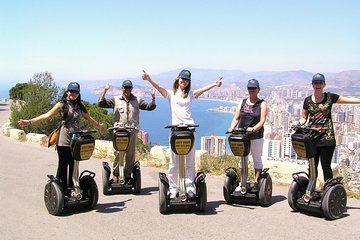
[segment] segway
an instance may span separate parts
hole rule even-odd
[[[121,193],[128,193],[132,192],[136,194],[141,192],[141,178],[140,163],[139,161],[135,161],[132,168],[132,175],[129,179],[125,179],[124,172],[124,165],[125,155],[127,150],[131,132],[130,131],[134,128],[126,127],[122,127],[118,126],[109,128],[110,133],[112,134],[113,146],[117,152],[119,159],[119,181],[115,182],[110,178],[111,172],[111,168],[107,162],[103,162],[102,180],[103,186],[103,194],[106,195]]]
[[[88,160],[91,156],[95,147],[95,140],[91,134],[97,131],[87,131],[81,131],[69,132],[72,137],[70,149],[74,160],[74,165],[72,181],[73,181],[73,187],[69,187],[64,191],[61,186],[68,183],[62,183],[61,180],[52,175],[48,175],[49,180],[44,189],[44,200],[46,208],[51,215],[60,215],[65,209],[82,207],[89,209],[93,209],[96,207],[98,200],[98,190],[97,185],[94,179],[96,173],[86,170],[79,175],[79,162],[81,161]]]
[[[242,204],[250,203],[254,203],[258,204],[263,207],[267,207],[271,205],[272,201],[272,180],[268,172],[269,168],[264,168],[260,174],[258,182],[258,188],[255,188],[255,183],[249,182],[248,179],[248,156],[250,152],[250,148],[251,144],[250,140],[249,135],[246,134],[246,129],[242,128],[237,128],[232,130],[232,132],[226,132],[231,134],[228,138],[229,143],[231,150],[235,156],[239,157],[242,164],[241,181],[239,175],[236,168],[230,167],[225,170],[226,175],[223,187],[223,194],[225,201],[229,204],[233,204],[234,202]],[[241,191],[234,191],[239,185],[240,183]]]
[[[309,173],[303,172],[297,172],[292,174],[293,179],[288,192],[288,202],[291,208],[296,212],[310,212],[322,215],[331,220],[340,218],[343,214],[346,208],[347,200],[346,192],[341,182],[343,177],[337,177],[326,181],[323,189],[317,190],[316,187],[316,170],[314,157],[315,155],[315,144],[316,136],[319,131],[317,128],[302,127],[297,126],[292,128],[296,129],[296,131],[292,136],[292,146],[299,157],[306,158],[309,163]]]
[[[179,156],[179,168],[178,183],[176,183],[179,188],[179,192],[177,193],[175,198],[170,198],[170,193],[169,189],[170,185],[169,180],[165,173],[160,172],[158,184],[159,190],[159,210],[161,214],[165,214],[168,210],[178,208],[197,208],[201,212],[206,212],[207,196],[207,191],[205,179],[206,175],[202,172],[198,172],[194,180],[195,186],[195,195],[190,195],[186,192],[185,177],[185,167],[186,155],[192,150],[194,143],[194,129],[200,125],[190,124],[180,124],[178,125],[169,125],[164,128],[171,128],[172,131],[170,139],[171,150],[177,155]]]

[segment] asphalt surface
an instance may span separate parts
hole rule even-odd
[[[54,149],[50,149],[26,142],[20,142],[4,136],[1,128],[0,141],[0,239],[131,239],[261,239],[360,239],[360,201],[348,198],[347,211],[343,218],[332,221],[327,220],[322,217],[292,212],[287,202],[287,196],[288,186],[273,186],[273,204],[267,208],[254,205],[227,205],[223,199],[222,192],[223,176],[207,176],[208,203],[206,213],[194,213],[190,211],[169,213],[171,214],[161,215],[158,208],[158,194],[157,179],[160,169],[147,167],[142,167],[142,191],[140,195],[129,194],[104,196],[101,190],[102,185],[101,181],[102,161],[107,159],[92,159],[80,163],[81,170],[88,169],[97,173],[95,179],[99,189],[99,200],[96,209],[91,211],[67,211],[61,216],[53,216],[48,213],[44,205],[43,192],[47,179],[46,174],[55,174],[57,166],[57,154]],[[0,103],[0,127],[9,117],[8,105]]]

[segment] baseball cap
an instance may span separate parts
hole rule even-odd
[[[248,81],[247,88],[259,88],[259,84],[258,80],[254,79],[251,79]]]
[[[179,74],[178,78],[179,77],[181,77],[183,79],[191,81],[191,72],[189,70],[183,69]]]
[[[317,81],[324,81],[325,83],[325,78],[323,74],[319,73],[317,73],[313,76],[312,81],[312,82]]]
[[[130,80],[127,80],[123,81],[122,87],[133,87],[132,82]]]
[[[70,91],[75,91],[80,92],[80,84],[79,84],[76,82],[72,82],[68,85],[67,90]]]

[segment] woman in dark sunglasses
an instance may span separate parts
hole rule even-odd
[[[246,131],[251,141],[251,145],[250,149],[253,160],[255,175],[255,181],[257,184],[263,167],[262,158],[262,152],[264,140],[263,136],[264,134],[264,128],[263,126],[265,122],[267,114],[267,106],[266,102],[258,97],[260,89],[258,80],[252,79],[248,81],[247,86],[249,97],[244,99],[238,106],[235,113],[234,117],[228,130],[230,133],[236,126],[239,128],[246,128]],[[240,173],[242,172],[242,168],[241,161],[239,161]],[[235,191],[241,191],[240,184]],[[258,186],[255,185],[254,189],[257,190]]]
[[[90,124],[103,131],[107,130],[103,125],[99,123],[89,115],[85,107],[81,102],[80,85],[75,82],[71,82],[68,86],[66,91],[63,95],[62,98],[52,109],[45,113],[29,120],[20,119],[18,123],[21,127],[27,126],[44,121],[60,113],[61,118],[56,141],[56,149],[58,153],[58,167],[56,177],[61,180],[62,187],[66,191],[67,187],[72,187],[73,185],[72,176],[74,164],[74,159],[71,154],[70,147],[71,136],[70,136],[69,132],[80,130],[80,118],[83,117],[88,120]]]

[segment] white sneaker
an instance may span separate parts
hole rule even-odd
[[[172,199],[176,198],[177,194],[177,189],[175,188],[169,188],[170,195],[170,199]]]
[[[239,184],[239,187],[238,185],[234,191],[239,192],[241,192],[241,186]]]
[[[195,195],[195,187],[192,185],[190,185],[186,187],[186,190],[189,198],[193,198]]]

